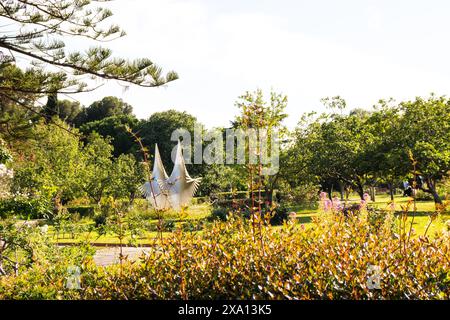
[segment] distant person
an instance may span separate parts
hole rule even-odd
[[[413,193],[413,190],[411,186],[407,186],[403,193],[404,198],[405,197],[412,197]]]

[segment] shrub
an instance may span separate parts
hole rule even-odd
[[[42,297],[50,299],[213,299],[418,299],[450,299],[450,244],[444,236],[433,239],[425,237],[408,239],[403,235],[398,236],[381,226],[375,233],[365,214],[345,216],[341,214],[322,213],[315,222],[314,228],[303,230],[290,223],[278,228],[262,225],[260,231],[256,232],[248,220],[231,216],[227,222],[216,222],[206,227],[202,233],[176,233],[156,245],[140,263],[126,263],[121,266],[99,268],[88,262],[82,265],[82,290],[65,290],[65,275],[57,263],[46,270],[43,278],[39,265],[16,277],[0,277],[0,299],[16,299],[34,297]],[[378,266],[380,270],[380,289],[369,289],[368,282],[371,266]]]
[[[36,219],[47,218],[51,217],[52,213],[52,206],[49,200],[43,197],[33,197],[15,196],[17,197],[2,199],[0,201],[0,217],[4,218],[10,216],[17,216],[28,219]]]
[[[0,252],[0,297],[4,288],[2,284],[3,280],[9,282],[9,275],[16,275],[26,274],[28,277],[34,274],[38,277],[37,269],[41,272],[40,277],[30,281],[30,286],[34,286],[45,277],[47,269],[56,268],[61,269],[71,265],[82,265],[86,259],[91,259],[94,252],[90,246],[84,244],[74,247],[60,247],[51,241],[47,225],[42,226],[38,223],[21,222],[13,218],[0,221],[0,241],[2,245]],[[19,287],[13,290],[18,294],[18,298],[30,297],[37,294],[33,290],[27,291],[20,280],[16,283]],[[35,291],[39,291],[39,288],[35,288]]]
[[[416,195],[416,200],[421,201],[434,201],[434,200],[433,196],[429,193],[427,193],[421,190],[417,190]]]
[[[287,207],[283,206],[278,206],[280,207],[275,208],[274,212],[271,218],[270,219],[270,224],[273,225],[281,225],[286,221],[289,219],[289,211]]]
[[[82,205],[78,206],[73,206],[67,207],[68,212],[71,214],[79,213],[80,218],[90,217],[93,217],[95,214],[95,207],[91,205]]]
[[[107,214],[106,214],[102,212],[95,214],[93,221],[94,219],[94,222],[95,228],[99,228],[105,226],[108,218]]]
[[[305,184],[294,188],[288,185],[284,184],[276,194],[276,198],[278,202],[298,206],[305,208],[312,209],[317,208],[317,202],[318,198],[317,194],[318,186],[311,184]]]
[[[212,210],[211,214],[208,218],[209,221],[219,220],[222,221],[226,221],[229,213],[229,209],[222,207],[217,207]]]
[[[162,227],[163,232],[171,232],[175,230],[175,222],[172,220],[164,220],[162,226]]]

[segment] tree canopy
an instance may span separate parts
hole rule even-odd
[[[161,68],[147,58],[129,60],[118,57],[114,57],[110,49],[99,46],[92,46],[84,52],[78,51],[67,51],[66,46],[67,40],[74,37],[89,39],[97,42],[113,40],[125,35],[121,28],[115,24],[107,25],[104,21],[112,16],[112,12],[106,8],[94,6],[98,1],[83,0],[79,1],[17,0],[1,1],[0,8],[0,16],[3,22],[0,45],[2,49],[3,63],[14,63],[18,57],[29,59],[32,63],[24,74],[19,74],[2,82],[0,88],[2,94],[8,95],[14,92],[41,94],[47,94],[57,92],[72,93],[93,90],[96,86],[85,81],[83,76],[87,75],[99,79],[111,79],[146,87],[152,87],[159,86],[177,79],[177,74],[172,71],[163,76]]]
[[[450,173],[450,100],[445,97],[432,96],[427,99],[421,98],[396,104],[392,101],[382,101],[372,110],[357,109],[344,113],[345,108],[337,108],[338,112],[324,113],[318,116],[314,113],[304,117],[295,131],[294,142],[288,152],[289,174],[295,177],[304,176],[319,183],[324,189],[326,184],[344,184],[356,191],[362,197],[368,185],[387,184],[390,188],[399,182],[417,180],[419,189],[432,195],[436,203],[442,202],[435,185]]]
[[[97,121],[113,116],[128,115],[132,115],[133,107],[121,99],[116,97],[111,96],[107,96],[101,100],[93,102],[92,104],[85,108],[82,108],[74,119],[74,123],[78,126],[80,126],[86,123]]]
[[[95,90],[107,80],[114,80],[125,86],[133,84],[144,87],[158,87],[177,79],[178,75],[173,71],[163,74],[162,69],[148,58],[139,58],[132,60],[114,56],[111,50],[97,44],[122,37],[126,34],[119,26],[107,23],[112,14],[111,10],[95,5],[101,2],[108,2],[109,0],[98,1],[94,0],[60,1],[38,0],[9,0],[0,2],[0,100],[3,105],[25,108],[28,112],[45,117],[49,122],[54,114],[71,122],[77,107],[66,103],[58,104],[56,94],[71,94]],[[66,44],[72,40],[77,38],[87,40],[86,50],[82,51],[68,49]],[[45,96],[49,97],[47,105],[43,104],[39,99]],[[35,109],[39,106],[44,108],[43,112]]]

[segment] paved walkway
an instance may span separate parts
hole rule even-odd
[[[94,262],[99,266],[106,266],[120,263],[119,257],[120,251],[120,247],[106,247],[102,248],[98,248],[94,256]],[[139,259],[139,258],[143,253],[148,252],[148,248],[124,247],[122,249],[124,256],[128,256],[128,260],[134,261]]]

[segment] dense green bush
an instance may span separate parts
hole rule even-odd
[[[81,218],[88,217],[93,217],[95,214],[95,207],[91,205],[81,205],[79,206],[73,206],[67,207],[67,211],[71,214],[75,214],[78,213]]]
[[[52,235],[48,233],[48,226],[44,224],[27,221],[19,221],[13,218],[9,218],[4,220],[0,220],[0,242],[2,245],[0,248],[0,293],[4,288],[1,281],[9,279],[9,276],[31,274],[40,269],[42,279],[46,277],[46,269],[55,270],[51,268],[64,269],[71,265],[81,265],[87,259],[91,259],[94,252],[92,248],[88,245],[81,244],[77,246],[60,247],[51,241]],[[35,293],[25,291],[18,281],[18,286],[19,296],[23,298]],[[37,277],[35,282],[29,283],[39,291]]]
[[[209,221],[219,220],[222,221],[226,221],[230,210],[226,208],[222,207],[215,207],[217,208],[213,208],[213,209],[210,216],[208,218]]]
[[[108,218],[106,214],[101,212],[96,214],[95,213],[94,220],[94,224],[95,228],[99,228],[106,225],[107,219]]]
[[[43,197],[31,197],[17,196],[12,198],[0,199],[0,218],[4,218],[10,216],[16,216],[21,217],[27,219],[27,218],[34,219],[49,218],[52,214],[52,208],[51,204],[49,200]]]
[[[275,208],[271,217],[270,218],[270,224],[273,225],[281,225],[286,221],[289,219],[289,212],[287,207],[285,206],[280,206]]]
[[[421,190],[417,190],[416,197],[415,195],[416,200],[421,201],[432,201],[434,200],[433,196],[429,193],[427,193]]]
[[[303,208],[316,208],[318,201],[318,196],[317,191],[321,188],[311,183],[297,186],[294,188],[286,184],[282,184],[279,189],[277,193],[276,198],[280,203],[283,203],[302,207]]]
[[[227,222],[216,222],[205,228],[201,234],[175,232],[172,237],[159,241],[141,263],[131,263],[105,268],[97,268],[87,259],[82,262],[82,290],[69,290],[65,288],[66,275],[58,265],[38,264],[28,271],[16,277],[0,277],[0,299],[38,298],[59,299],[226,299],[230,298],[251,299],[450,299],[450,242],[444,236],[433,239],[423,237],[410,239],[404,234],[396,235],[384,224],[374,231],[365,214],[347,216],[328,213],[323,213],[315,222],[315,228],[304,230],[290,223],[280,228],[273,228],[263,225],[257,233],[247,219],[231,217]],[[371,266],[378,266],[380,270],[380,289],[370,289],[368,282]]]

